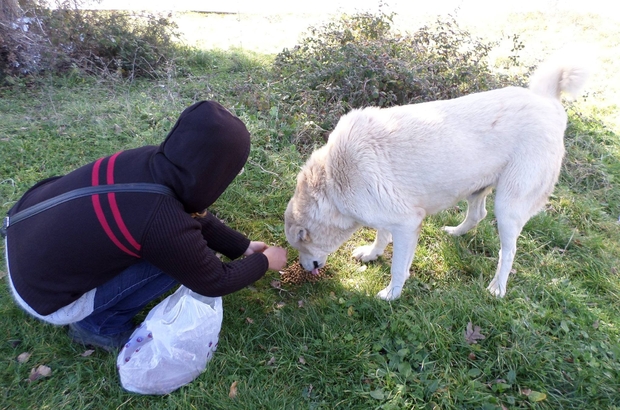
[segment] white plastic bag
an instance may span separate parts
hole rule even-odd
[[[223,316],[222,297],[206,297],[192,291],[183,285],[178,290],[154,307],[149,313],[142,324],[134,332],[128,342],[118,355],[117,364],[122,386],[129,391],[142,394],[167,394],[192,381],[203,372],[216,349]]]

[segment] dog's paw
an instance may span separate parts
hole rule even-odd
[[[389,286],[384,289],[380,291],[377,295],[378,298],[386,301],[390,301],[395,300],[399,298],[402,292],[402,287],[395,287],[393,288]]]
[[[461,231],[463,230],[459,228],[459,226],[454,227],[452,226],[444,226],[442,229],[449,234],[455,236],[459,236],[464,234],[465,232]]]
[[[487,289],[491,294],[497,297],[501,298],[505,296],[506,292],[506,285],[502,286],[500,282],[500,281],[495,278],[494,278],[488,286]]]
[[[357,248],[353,250],[352,255],[355,259],[365,262],[376,260],[376,259],[383,254],[375,251],[372,245],[366,245]]]

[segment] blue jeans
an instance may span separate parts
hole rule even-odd
[[[141,262],[128,268],[120,274],[97,288],[94,300],[94,311],[84,319],[76,323],[81,327],[91,332],[102,335],[112,335],[128,331],[134,328],[133,318],[150,302],[159,297],[178,285],[177,281],[154,266],[147,262]]]

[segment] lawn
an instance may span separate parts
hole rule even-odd
[[[601,61],[588,86],[587,98],[566,104],[569,115],[566,143],[567,153],[558,186],[545,210],[530,220],[522,232],[506,298],[496,300],[485,289],[497,265],[499,246],[490,197],[488,216],[475,230],[457,239],[442,233],[441,226],[457,224],[464,216],[464,203],[425,221],[411,274],[400,300],[388,303],[373,296],[389,282],[390,251],[376,262],[363,264],[350,259],[352,249],[372,239],[372,231],[363,228],[330,257],[325,279],[317,283],[296,285],[281,283],[279,273],[271,272],[252,286],[224,298],[224,317],[218,350],[204,373],[193,382],[166,396],[141,396],[125,392],[119,384],[115,356],[71,343],[64,328],[50,326],[27,316],[12,302],[5,279],[0,288],[0,409],[423,409],[620,409],[620,143],[618,117],[620,29],[606,16],[528,13],[480,23],[476,31],[485,36],[519,33],[525,46],[520,55],[534,63],[551,50],[574,41],[596,42]],[[65,173],[80,165],[116,151],[161,142],[184,107],[199,99],[217,99],[244,120],[254,139],[246,169],[210,210],[252,239],[287,247],[282,225],[285,206],[294,189],[296,173],[306,157],[290,140],[303,124],[292,124],[273,107],[262,108],[256,89],[270,90],[271,84],[261,82],[273,61],[274,50],[254,48],[250,40],[275,29],[260,25],[285,23],[286,16],[253,19],[257,31],[246,30],[240,48],[216,50],[209,31],[200,45],[212,48],[179,56],[180,68],[151,80],[100,79],[76,75],[41,77],[37,82],[17,81],[0,89],[0,210],[4,214],[29,186],[46,177]],[[179,16],[179,20],[193,20],[193,42],[201,42],[196,27],[234,26],[242,16]],[[297,19],[285,36],[290,48],[303,27]],[[51,375],[30,381],[31,371],[41,365],[51,368]],[[247,84],[254,85],[242,101],[237,98]],[[497,58],[505,57],[511,51],[499,46]],[[237,397],[229,397],[230,387],[236,382]],[[415,24],[398,16],[399,26]],[[290,248],[289,261],[293,263],[297,254]],[[483,338],[471,338],[474,327]],[[462,21],[476,30],[475,20]]]

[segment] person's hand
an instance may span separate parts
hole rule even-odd
[[[287,252],[284,248],[278,247],[267,247],[262,253],[268,258],[269,262],[269,270],[277,271],[282,270],[286,266],[287,260]]]
[[[254,253],[262,253],[268,246],[263,242],[256,241],[252,241],[245,252],[243,254],[244,256],[248,256]]]

